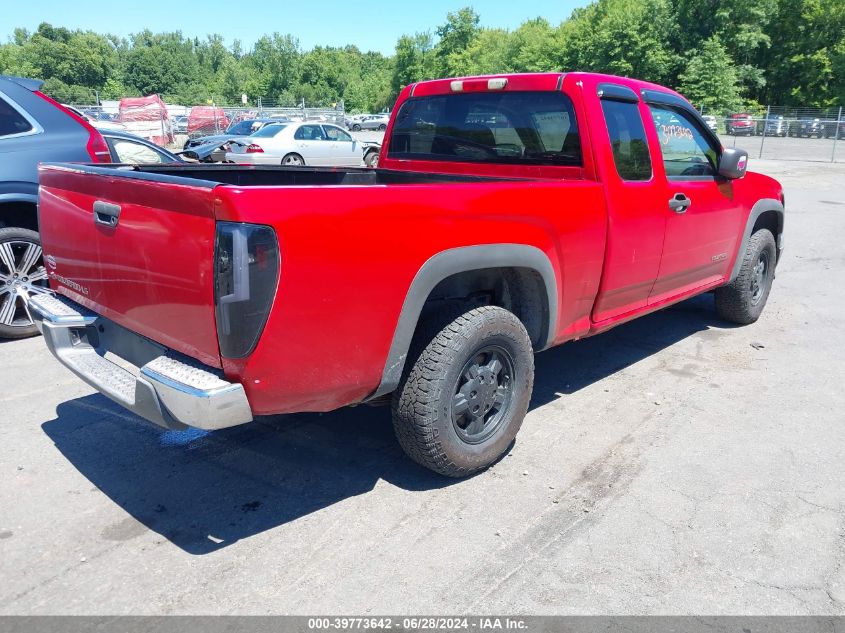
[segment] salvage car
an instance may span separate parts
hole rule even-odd
[[[234,122],[227,127],[224,133],[213,135],[200,136],[188,138],[183,146],[184,150],[197,148],[211,143],[215,143],[219,146],[226,142],[235,138],[248,136],[258,131],[267,125],[274,123],[287,122],[287,119],[271,118],[262,118],[244,119]]]
[[[793,122],[789,130],[789,135],[795,137],[812,137],[821,138],[824,134],[824,126],[819,118],[810,116],[804,116]]]
[[[754,135],[756,128],[752,115],[745,113],[737,113],[729,115],[726,121],[726,131],[728,134],[736,136],[741,135]]]
[[[777,116],[771,116],[764,121],[764,131],[760,132],[768,136],[773,136],[786,137],[789,127],[788,121],[783,116],[779,115]]]
[[[385,131],[388,123],[389,123],[389,115],[385,114],[381,114],[377,115],[369,115],[353,121],[349,127],[352,131],[371,130]]]
[[[110,150],[111,163],[135,164],[180,163],[183,159],[167,150],[144,138],[128,133],[117,130],[103,130],[102,134]]]
[[[574,72],[491,76],[423,81],[403,88],[389,124],[378,169],[221,165],[121,166],[47,164],[40,167],[42,235],[54,295],[35,296],[30,306],[49,350],[77,376],[129,410],[167,429],[218,429],[246,423],[256,416],[301,411],[325,411],[360,403],[390,403],[397,440],[411,458],[439,474],[461,478],[488,467],[510,449],[529,407],[534,379],[534,352],[595,334],[698,294],[713,291],[717,313],[727,321],[746,325],[761,317],[783,249],[784,197],[777,180],[747,171],[748,154],[724,147],[684,97],[665,87],[621,77]],[[496,128],[477,123],[478,112],[495,113]]]
[[[244,164],[302,166],[332,165],[337,166],[361,166],[364,158],[364,147],[347,132],[336,125],[312,122],[300,123],[277,123],[269,125],[247,137],[233,140],[229,143],[230,149],[224,154],[227,161]]]
[[[718,123],[717,118],[713,115],[703,115],[702,118],[710,130],[717,133]]]

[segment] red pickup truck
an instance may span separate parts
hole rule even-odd
[[[52,293],[34,298],[30,308],[52,353],[81,378],[127,408],[164,427],[216,429],[248,422],[256,415],[331,410],[351,404],[391,402],[397,438],[410,457],[441,474],[460,477],[487,467],[509,448],[526,414],[533,385],[533,352],[590,335],[703,292],[714,291],[718,314],[738,324],[756,321],[766,302],[782,247],[783,192],[776,180],[746,171],[746,152],[724,148],[686,99],[664,87],[619,77],[580,72],[443,79],[410,84],[401,92],[389,124],[378,170],[222,165],[122,166],[47,164],[40,172],[40,225]]]

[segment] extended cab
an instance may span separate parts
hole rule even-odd
[[[224,165],[112,166],[53,164],[41,167],[41,230],[50,282],[56,294],[36,297],[30,307],[51,351],[78,376],[127,408],[164,427],[217,429],[251,421],[253,416],[301,411],[326,411],[357,403],[391,401],[397,438],[411,458],[444,475],[463,476],[488,466],[510,446],[526,414],[533,385],[533,352],[593,334],[700,293],[714,291],[720,316],[738,324],[755,322],[766,303],[781,250],[784,215],[782,188],[773,179],[746,171],[746,152],[725,148],[685,98],[663,87],[629,79],[587,73],[555,73],[445,79],[411,84],[401,92],[389,123],[378,170]]]

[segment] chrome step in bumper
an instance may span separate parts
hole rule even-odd
[[[81,379],[130,411],[165,428],[180,429],[188,426],[210,430],[230,427],[252,421],[252,414],[242,384],[226,382],[214,369],[168,349],[114,323],[59,295],[43,294],[31,298],[29,304],[31,315],[54,356]],[[107,358],[107,354],[125,362],[128,367]]]

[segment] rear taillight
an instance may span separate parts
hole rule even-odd
[[[107,144],[102,136],[96,129],[89,125],[89,140],[86,145],[86,149],[93,162],[104,163],[112,163],[112,158]]]
[[[264,151],[259,145],[255,144],[251,144],[246,147],[245,153],[263,153]]]
[[[67,114],[85,128],[89,135],[88,141],[86,145],[86,150],[94,163],[111,163],[112,161],[109,148],[106,142],[98,130],[91,125],[88,121],[65,107],[41,92],[36,91],[35,94]]]
[[[253,350],[262,332],[272,305],[279,273],[280,259],[278,241],[272,228],[267,226],[227,222],[217,222],[215,253],[215,311],[218,339],[221,356],[228,358],[242,358]]]

